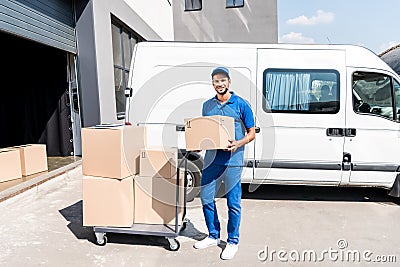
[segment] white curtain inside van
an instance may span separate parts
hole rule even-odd
[[[311,94],[311,89],[310,84],[311,77],[310,73],[298,72],[275,72],[267,72],[265,78],[265,89],[264,93],[268,107],[271,111],[278,110],[309,110],[309,106],[310,102],[317,102],[315,96]]]

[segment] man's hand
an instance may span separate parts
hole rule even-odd
[[[241,139],[237,141],[232,139],[227,140],[230,142],[226,150],[225,148],[224,151],[229,151],[234,152],[239,148],[249,143],[253,140],[255,139],[255,127],[254,127],[247,129],[247,134]]]
[[[240,147],[240,143],[238,141],[231,139],[228,140],[230,143],[225,151],[229,151],[234,152]]]

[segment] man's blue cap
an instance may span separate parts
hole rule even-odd
[[[211,77],[212,77],[216,74],[217,74],[221,73],[226,75],[229,79],[230,78],[229,74],[229,70],[226,68],[221,66],[216,68],[212,71]]]

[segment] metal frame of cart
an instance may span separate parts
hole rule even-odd
[[[96,241],[98,245],[104,246],[107,242],[107,238],[106,233],[138,234],[139,235],[164,236],[168,241],[170,251],[176,251],[180,249],[180,242],[175,238],[179,236],[180,231],[184,230],[188,221],[186,218],[186,192],[187,170],[187,155],[190,153],[187,153],[179,163],[177,169],[176,199],[175,208],[175,226],[168,225],[164,224],[141,224],[135,223],[130,227],[101,227],[97,226],[93,227],[94,232],[96,237]],[[179,221],[179,199],[180,173],[179,169],[183,161],[184,163],[184,191],[183,208],[182,223],[181,227],[178,223]]]

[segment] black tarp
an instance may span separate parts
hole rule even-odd
[[[15,36],[0,32],[0,38],[2,45],[0,68],[0,148],[31,143],[46,144],[48,156],[63,156],[70,155],[73,150],[70,116],[67,76],[67,52],[27,40]]]
[[[381,59],[387,63],[394,71],[400,75],[400,45],[398,45],[380,55]]]

